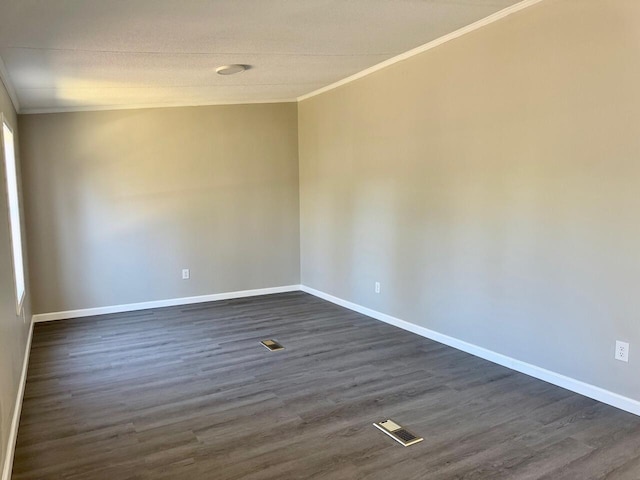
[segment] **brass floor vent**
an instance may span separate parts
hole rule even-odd
[[[423,441],[423,438],[417,436],[391,420],[386,420],[386,421],[374,423],[374,426],[406,447],[417,443]]]
[[[271,351],[277,351],[285,349],[282,345],[275,341],[270,339],[266,340],[264,340],[260,342],[261,344]]]

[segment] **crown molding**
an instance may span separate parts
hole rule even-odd
[[[270,104],[289,103],[294,103],[298,100],[292,97],[288,99],[275,99],[252,101],[238,101],[202,103],[186,103],[182,102],[162,103],[151,103],[137,104],[115,105],[93,106],[61,107],[45,108],[27,108],[21,110],[20,114],[39,114],[62,113],[80,112],[103,111],[126,110],[162,108],[195,107],[213,106],[236,105]]]
[[[21,113],[20,106],[16,91],[11,80],[10,76],[5,64],[0,56],[0,80],[4,85],[7,92],[10,98],[16,113]]]
[[[545,0],[525,0],[506,8],[475,22],[420,46],[398,55],[336,82],[301,96],[297,98],[298,102],[308,99],[350,83],[390,66],[425,52],[443,44],[491,24],[512,14],[523,10],[541,2]]]
[[[443,44],[491,24],[508,16],[540,3],[545,0],[524,0],[475,22],[420,46],[398,55],[343,79],[321,88],[295,98],[276,99],[253,101],[240,101],[197,103],[185,103],[178,102],[117,105],[38,108],[29,108],[21,109],[16,92],[12,84],[6,67],[0,57],[0,77],[6,87],[15,109],[19,114],[37,114],[100,111],[123,110],[154,108],[192,107],[199,106],[233,105],[287,103],[300,102],[350,83],[390,66],[425,52]]]

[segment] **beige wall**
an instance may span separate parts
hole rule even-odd
[[[299,283],[299,218],[297,140],[297,108],[295,104],[262,104],[20,116],[25,187],[34,313],[43,313],[141,302]],[[181,268],[191,268],[191,280],[181,280]]]
[[[357,81],[300,103],[299,108],[302,284],[483,347],[640,400],[640,294],[640,29],[640,1],[548,0],[501,21]],[[616,338],[630,342],[630,364],[613,359]],[[382,282],[382,294],[374,294],[374,281]]]
[[[4,159],[4,151],[0,144],[0,330],[0,473],[5,461],[10,430],[20,380],[31,316],[30,295],[28,290],[24,301],[22,315],[16,316],[16,303],[13,273],[12,253],[9,227]],[[18,133],[17,116],[4,86],[0,81],[0,110],[14,131],[15,146],[18,151]],[[22,251],[27,252],[25,243]],[[25,237],[23,228],[23,241]]]

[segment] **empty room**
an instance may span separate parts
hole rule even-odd
[[[640,480],[640,0],[0,0],[0,480],[320,480]]]

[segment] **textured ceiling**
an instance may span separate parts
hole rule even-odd
[[[291,100],[337,81],[477,21],[513,4],[519,0],[1,0],[0,5],[0,54],[18,97],[22,112],[174,105],[196,105]],[[225,77],[214,74],[216,67],[228,63],[250,64],[253,68],[238,75]]]

